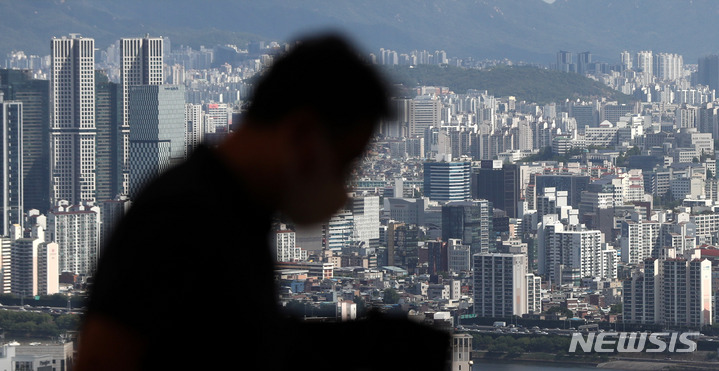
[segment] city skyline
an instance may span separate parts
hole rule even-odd
[[[707,347],[719,338],[719,184],[716,161],[719,151],[719,54],[707,53],[693,60],[676,51],[632,44],[620,45],[611,60],[596,56],[590,47],[563,47],[545,51],[552,56],[545,65],[509,59],[477,60],[449,50],[387,45],[362,51],[365,60],[381,71],[442,71],[446,82],[402,86],[401,95],[389,97],[396,114],[382,122],[349,179],[349,201],[326,220],[313,226],[298,225],[284,215],[276,215],[266,240],[277,262],[274,273],[281,305],[331,322],[361,318],[369,308],[390,313],[398,312],[452,332],[463,332],[459,322],[467,320],[483,336],[515,336],[521,324],[531,338],[616,329],[625,325],[633,331],[700,330]],[[280,41],[250,41],[243,46],[222,44],[192,48],[160,34],[126,35],[101,48],[92,34],[69,33],[48,38],[50,55],[33,57],[17,52],[6,55],[7,69],[0,69],[0,121],[3,125],[2,232],[0,239],[0,293],[24,296],[84,295],[113,228],[146,183],[188,158],[199,145],[212,148],[237,129],[258,75],[294,46]],[[512,94],[495,94],[483,85],[455,89],[457,77],[475,84],[468,73],[496,69],[506,72],[504,84],[532,85],[532,77],[512,82],[517,64],[569,84],[592,81],[627,98],[590,93],[548,102],[531,101]],[[244,239],[232,231],[205,230],[234,243]],[[237,256],[243,264],[253,264],[240,250]],[[562,2],[546,1],[542,6],[565,6]],[[351,88],[338,84],[336,94]],[[549,334],[538,327],[558,328]],[[201,273],[209,286],[217,283]]]

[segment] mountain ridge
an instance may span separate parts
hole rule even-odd
[[[558,50],[578,52],[589,51],[599,60],[612,63],[617,62],[620,50],[670,52],[684,55],[686,63],[694,63],[700,56],[717,52],[719,46],[708,41],[719,39],[719,28],[712,27],[719,12],[719,1],[695,0],[687,3],[668,0],[557,0],[550,4],[541,0],[476,0],[472,1],[438,0],[430,2],[417,0],[394,1],[376,0],[336,1],[308,0],[297,2],[282,0],[215,0],[211,2],[184,0],[171,1],[56,0],[52,1],[0,1],[0,53],[20,50],[39,55],[48,55],[50,37],[76,33],[95,38],[97,47],[102,49],[121,37],[141,36],[145,34],[169,36],[174,45],[202,46],[201,35],[215,35],[214,40],[227,43],[251,40],[268,40],[287,41],[299,32],[330,28],[345,30],[367,51],[382,47],[405,52],[417,49],[444,50],[451,56],[485,59],[508,59],[537,63],[552,63]]]
[[[456,93],[463,93],[471,89],[485,90],[491,95],[498,97],[514,96],[519,101],[542,104],[580,99],[588,100],[605,98],[622,103],[632,102],[634,98],[614,90],[595,80],[576,74],[543,69],[533,66],[498,66],[482,70],[445,66],[421,65],[411,68],[404,66],[385,67],[381,69],[389,82],[400,85],[408,92],[422,85],[431,86],[445,86]]]

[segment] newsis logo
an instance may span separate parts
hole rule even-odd
[[[666,352],[686,353],[695,351],[698,348],[696,342],[690,339],[700,336],[699,332],[672,333],[666,332],[648,333],[626,332],[615,332],[589,333],[585,338],[580,332],[573,333],[568,353],[576,352],[577,346],[580,346],[583,351],[588,353],[592,351],[599,352],[637,353],[640,352]]]

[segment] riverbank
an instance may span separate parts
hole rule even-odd
[[[633,371],[654,370],[692,370],[696,371],[707,370],[715,370],[719,369],[719,362],[713,362],[688,361],[656,360],[628,359],[618,359],[598,364],[596,368],[604,369]]]
[[[641,353],[634,357],[600,356],[595,355],[583,356],[559,356],[547,353],[525,353],[511,356],[507,353],[502,353],[482,351],[472,351],[472,358],[476,365],[480,365],[484,362],[509,364],[538,365],[554,366],[558,367],[590,369],[591,368],[607,370],[641,371],[646,370],[658,371],[663,370],[671,371],[676,370],[693,370],[698,371],[719,369],[719,361],[707,361],[704,354],[696,354],[690,359],[664,359]],[[695,352],[699,353],[708,353],[706,352]]]
[[[595,368],[599,364],[608,360],[606,359],[601,359],[597,356],[583,357],[565,357],[557,358],[558,355],[546,353],[525,353],[511,356],[507,353],[502,353],[482,351],[472,351],[472,360],[480,364],[482,361],[500,363],[533,364],[543,364],[559,366],[574,367]]]

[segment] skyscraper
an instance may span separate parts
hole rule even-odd
[[[461,201],[471,199],[471,186],[470,182],[471,174],[471,162],[425,162],[423,166],[424,185],[424,195],[435,201]]]
[[[588,51],[584,52],[582,52],[577,54],[577,65],[576,63],[577,73],[584,75],[583,74],[589,73],[589,67],[592,61],[591,60],[591,53]]]
[[[4,101],[2,92],[0,92],[0,140],[0,185],[2,193],[0,193],[0,219],[2,223],[0,230],[1,236],[9,236],[10,227],[14,224],[23,225],[23,181],[22,172],[23,164],[22,129],[23,121],[22,117],[23,107],[22,102]]]
[[[633,69],[633,59],[631,53],[625,50],[620,53],[620,57],[621,65],[622,65],[624,69]]]
[[[375,195],[361,195],[357,194],[352,196],[349,201],[354,221],[353,226],[353,234],[356,242],[363,244],[366,247],[379,247],[380,211],[380,197]]]
[[[654,63],[652,51],[640,51],[636,53],[635,63],[635,68],[637,72],[641,72],[643,75],[643,83],[647,84],[652,82],[654,73],[653,68]]]
[[[185,107],[186,127],[186,157],[204,140],[204,115],[202,109],[202,105],[189,103],[186,103]]]
[[[163,38],[146,36],[142,38],[120,38],[121,69],[120,74],[123,98],[123,112],[120,138],[123,170],[123,193],[128,195],[130,174],[129,165],[129,143],[130,139],[129,108],[129,87],[140,85],[160,85],[164,83],[163,66]]]
[[[170,85],[142,85],[130,87],[129,101],[130,105],[129,121],[131,130],[129,138],[130,152],[129,162],[130,176],[130,197],[134,196],[147,182],[185,158],[186,147],[185,136],[185,109],[184,86]]]
[[[719,55],[708,55],[700,58],[698,60],[697,83],[708,86],[711,90],[719,90]]]
[[[472,177],[472,194],[474,199],[485,199],[491,202],[494,208],[505,211],[510,218],[516,218],[518,214],[518,204],[521,196],[520,192],[519,171],[517,164],[503,164],[498,160],[481,160],[479,169],[474,167]]]
[[[50,85],[48,80],[33,79],[30,70],[14,70],[0,69],[0,91],[5,92],[3,99],[22,102],[23,126],[22,138],[23,156],[23,166],[22,170],[24,202],[23,202],[25,210],[36,209],[45,211],[50,208],[50,150],[49,137],[50,107]]]
[[[100,240],[101,250],[109,240],[116,226],[128,210],[132,203],[127,196],[120,195],[113,199],[101,200],[99,204],[100,212],[102,221],[101,225]]]
[[[94,60],[94,39],[82,37],[72,33],[69,37],[55,38],[51,40],[51,128],[51,201],[54,205],[58,200],[67,200],[71,203],[95,200],[96,181],[95,174],[96,129],[95,124],[95,83]]]
[[[553,188],[557,191],[566,191],[568,194],[567,203],[577,210],[581,199],[581,192],[586,190],[590,181],[590,177],[585,175],[545,174],[535,176],[536,195],[541,195],[545,194],[545,189],[549,188]]]
[[[566,72],[576,72],[576,64],[573,63],[573,57],[571,52],[567,51],[558,51],[556,57],[557,59],[555,68],[559,71]]]
[[[682,77],[683,67],[683,58],[681,55],[672,53],[657,53],[653,55],[653,74],[660,80],[676,80]]]
[[[409,124],[408,135],[414,137],[421,137],[425,136],[425,131],[430,127],[439,127],[441,122],[441,114],[442,102],[435,96],[427,95],[423,95],[412,99],[409,103]]]
[[[441,224],[442,232],[442,241],[448,241],[451,239],[461,239],[462,244],[469,245],[472,254],[483,252],[489,252],[493,246],[493,209],[491,203],[486,200],[475,200],[471,201],[458,201],[448,202],[442,206],[442,220]]]
[[[96,200],[101,201],[113,199],[119,194],[123,193],[122,154],[120,131],[120,125],[122,121],[122,93],[120,85],[109,81],[106,76],[98,72],[96,78]]]

